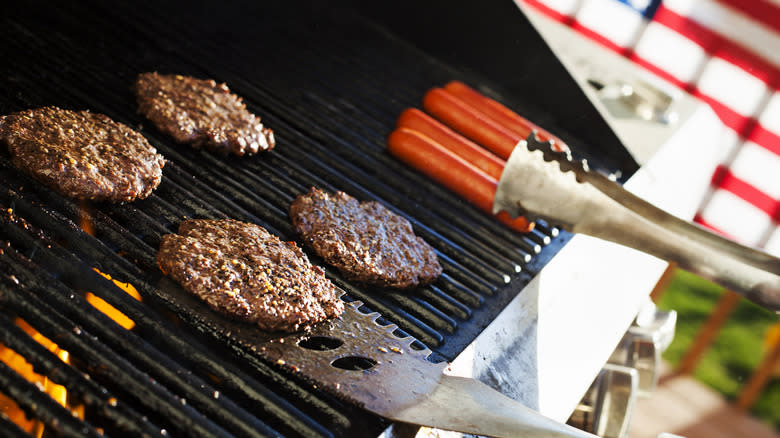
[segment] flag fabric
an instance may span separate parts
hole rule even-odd
[[[780,256],[780,113],[780,0],[516,0],[521,4],[570,27],[580,34],[625,57],[708,104],[728,129],[726,153],[718,158],[720,163],[712,177],[710,192],[702,202],[693,221],[735,240]]]

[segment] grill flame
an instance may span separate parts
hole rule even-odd
[[[112,319],[118,324],[127,330],[131,330],[135,326],[135,322],[120,311],[99,297],[88,291],[85,295],[86,300],[94,307]],[[93,269],[106,279],[110,280],[118,287],[127,293],[138,301],[142,300],[140,295],[137,291],[135,287],[128,283],[123,283],[113,279],[111,276],[94,268]]]
[[[112,319],[125,329],[130,330],[135,326],[135,322],[101,298],[88,291],[85,295],[86,300],[94,307]],[[89,235],[95,236],[95,228],[92,222],[90,213],[91,209],[87,204],[82,203],[80,207],[80,227]],[[98,273],[105,278],[112,281],[118,287],[140,302],[142,298],[134,286],[128,283],[123,283],[113,279],[110,275],[95,268],[92,268]]]
[[[27,380],[37,385],[53,399],[63,406],[70,409],[77,418],[84,419],[84,407],[80,405],[76,406],[69,406],[66,388],[51,381],[45,376],[35,373],[32,365],[20,354],[0,343],[0,360],[6,364]],[[0,393],[0,413],[4,414],[22,429],[36,437],[40,438],[44,436],[44,423],[27,417],[14,400]],[[124,314],[101,298],[90,292],[85,292],[85,299],[93,306],[112,319],[128,331],[135,327],[135,322]],[[15,322],[36,341],[54,353],[65,363],[69,364],[69,354],[41,334],[22,319],[17,318]],[[105,278],[112,281],[116,286],[137,300],[141,301],[141,297],[135,287],[128,283],[123,283],[113,279],[110,275],[93,268],[98,273]],[[90,217],[88,206],[82,204],[79,223],[80,227],[88,234],[95,236],[95,230]]]
[[[0,344],[0,361],[5,363],[30,382],[35,384],[63,406],[67,407],[67,392],[66,388],[51,381],[47,377],[34,372],[32,364],[28,363],[25,358],[6,346]],[[27,432],[38,438],[43,437],[44,427],[42,422],[27,419],[25,412],[11,399],[0,393],[0,411],[7,415],[9,419]],[[61,349],[47,338],[42,335],[22,319],[17,318],[14,322],[36,341],[58,356],[64,363],[69,363],[68,352]],[[83,406],[70,408],[76,417],[83,418]]]

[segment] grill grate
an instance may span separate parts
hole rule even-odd
[[[222,32],[226,25],[246,22],[227,14],[198,11],[175,15],[163,5],[108,5],[101,2],[80,2],[70,5],[39,4],[36,11],[12,11],[0,18],[3,58],[17,60],[0,66],[7,84],[0,92],[0,114],[45,105],[92,109],[135,127],[141,124],[130,88],[136,73],[152,70],[215,78],[228,83],[277,135],[277,149],[255,157],[225,157],[180,146],[144,123],[142,132],[168,160],[161,185],[148,199],[125,205],[85,205],[64,198],[16,171],[4,150],[0,155],[0,241],[5,242],[0,255],[0,341],[32,362],[36,371],[67,387],[75,403],[85,405],[86,421],[80,421],[0,363],[0,391],[16,400],[27,412],[64,436],[108,435],[287,436],[376,436],[388,423],[279,370],[164,299],[157,290],[160,275],[154,259],[161,235],[174,231],[183,218],[232,218],[258,223],[284,239],[295,240],[286,212],[292,199],[313,185],[330,190],[343,190],[363,200],[377,200],[410,220],[417,232],[435,247],[446,273],[434,284],[413,293],[371,290],[344,280],[335,270],[325,269],[329,277],[347,292],[347,300],[358,300],[432,350],[431,361],[453,360],[569,239],[542,224],[528,236],[515,234],[385,154],[384,141],[402,108],[417,105],[426,89],[456,77],[472,83],[479,79],[454,70],[349,11],[321,9],[301,18],[300,13],[250,14],[256,25]],[[65,364],[14,325],[17,316],[70,353],[72,364]],[[87,303],[82,295],[89,290],[135,321],[134,329],[127,331]],[[139,303],[94,269],[134,286],[145,299]],[[0,427],[10,433],[18,430],[2,419]]]

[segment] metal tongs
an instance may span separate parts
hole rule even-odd
[[[574,233],[581,233],[620,244],[677,264],[681,268],[721,285],[780,315],[780,259],[758,250],[741,245],[668,213],[633,194],[603,174],[589,169],[586,161],[575,161],[569,151],[555,151],[553,142],[541,142],[533,131],[527,139],[518,143],[507,162],[498,184],[493,207],[494,214],[504,210],[513,217],[524,216],[531,220],[542,219],[553,225]]]

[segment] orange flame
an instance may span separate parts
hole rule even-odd
[[[97,309],[111,318],[121,326],[127,330],[131,330],[135,326],[135,322],[120,311],[99,297],[88,291],[85,296],[87,301]],[[138,301],[142,300],[140,295],[137,291],[135,287],[128,283],[123,283],[116,280],[113,280],[111,276],[98,270],[99,269],[92,268],[107,280],[112,280],[115,285],[127,293]]]
[[[22,356],[0,343],[0,361],[4,362],[27,380],[42,387],[44,391],[59,403],[67,408],[67,391],[65,387],[55,384],[45,376],[35,373],[31,364]],[[12,399],[0,393],[0,411],[21,428],[39,438],[44,435],[44,424],[40,421],[28,419],[26,415]],[[84,296],[90,304],[111,318],[124,328],[130,330],[135,326],[135,322],[101,298],[87,291]],[[23,320],[17,318],[16,323],[35,340],[54,353],[65,363],[69,363],[68,352],[62,349],[38,332]],[[95,236],[95,228],[91,220],[89,204],[83,203],[80,207],[79,225],[88,234]],[[96,269],[94,270],[140,302],[142,298],[134,286],[128,283],[123,283],[113,279],[107,274]],[[70,408],[74,416],[84,419],[84,406],[76,406]]]
[[[89,205],[85,202],[81,202],[79,210],[79,225],[82,229],[84,231],[91,236],[95,236],[95,231],[92,222],[90,213],[91,209]]]
[[[5,363],[30,382],[41,386],[46,393],[63,406],[67,407],[67,390],[62,386],[54,383],[45,376],[35,373],[31,364],[13,350],[0,343],[0,360]],[[27,432],[39,438],[43,437],[44,427],[42,422],[27,419],[25,414],[12,399],[0,393],[0,410],[8,416],[10,420]],[[47,338],[42,335],[24,321],[18,318],[14,322],[36,341],[58,356],[64,363],[69,363],[68,352],[61,349]],[[83,419],[83,407],[78,407],[72,410],[76,416]]]
[[[85,295],[86,300],[94,307],[112,319],[125,329],[130,330],[135,326],[135,322],[101,298],[88,291]],[[91,219],[91,207],[85,202],[80,205],[80,209],[79,226],[88,234],[94,236],[96,231]],[[131,284],[113,280],[111,276],[95,268],[92,268],[98,273],[108,280],[112,280],[114,284],[137,300],[141,301],[141,296]]]

